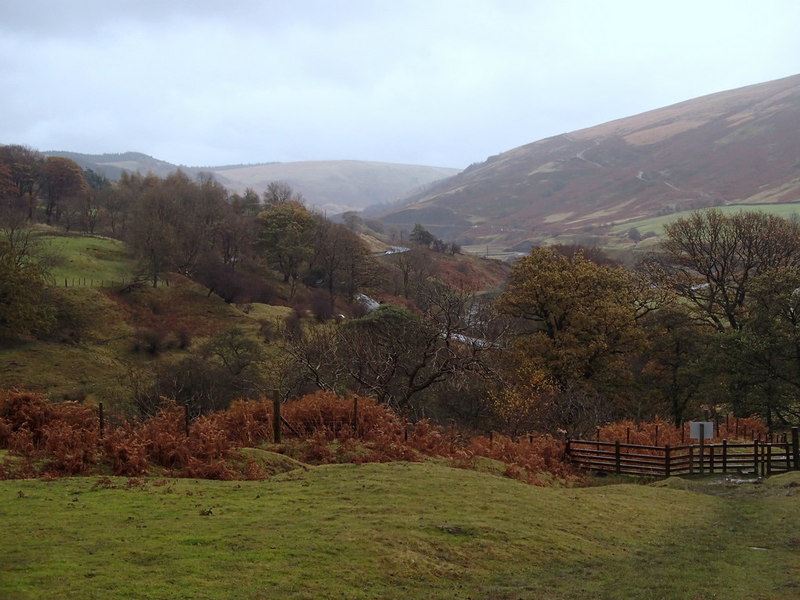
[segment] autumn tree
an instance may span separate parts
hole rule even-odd
[[[38,203],[38,196],[41,185],[41,171],[44,158],[40,153],[24,146],[14,145],[0,146],[0,163],[8,173],[8,178],[4,186],[8,194],[5,198],[9,201],[13,199],[13,204],[7,205],[24,212],[30,222],[35,217],[34,213]]]
[[[430,250],[421,246],[416,246],[410,249],[396,252],[391,256],[390,263],[394,269],[395,281],[395,294],[410,298],[415,285],[429,277],[436,275],[436,266],[430,255]]]
[[[197,182],[190,180],[183,172],[179,171],[165,178],[164,184],[174,203],[174,213],[172,217],[177,236],[174,259],[176,271],[193,278],[196,274],[198,265],[208,254],[213,253],[213,246],[218,237],[225,213],[228,209],[227,202],[227,191],[211,177],[201,175]]]
[[[259,214],[258,245],[269,265],[282,274],[284,282],[291,283],[291,295],[293,296],[299,278],[304,267],[313,256],[314,237],[317,227],[317,222],[313,215],[301,202],[292,200],[272,205]]]
[[[304,200],[301,194],[295,192],[289,184],[281,181],[271,181],[268,185],[263,194],[263,201],[266,208],[275,207],[275,206],[292,202],[297,203],[304,204]]]
[[[83,175],[82,169],[73,161],[64,157],[48,156],[42,166],[42,187],[47,199],[45,207],[46,220],[49,225],[54,220],[59,223],[64,207],[64,202],[68,199],[74,199],[87,193],[88,187]]]
[[[242,195],[237,194],[233,194],[230,199],[231,206],[235,214],[247,217],[256,217],[263,209],[261,199],[256,191],[248,187]]]
[[[144,177],[138,174],[133,174],[123,171],[118,181],[110,187],[95,190],[95,200],[99,208],[103,213],[111,235],[120,239],[127,239],[128,227],[137,199],[148,185]],[[155,181],[155,177],[148,178],[151,184]]]
[[[5,211],[16,206],[17,190],[14,184],[11,168],[9,164],[0,161],[0,209]]]
[[[533,381],[535,394],[528,397],[528,402],[555,403],[554,412],[558,414],[558,401],[564,401],[569,390],[571,397],[583,396],[594,404],[599,397],[611,413],[630,399],[632,377],[630,361],[643,344],[642,332],[637,322],[637,305],[634,299],[634,286],[629,272],[618,266],[601,265],[589,260],[579,251],[568,257],[551,248],[534,248],[529,255],[515,264],[511,271],[506,291],[498,298],[497,305],[499,310],[519,321],[519,330],[511,348],[513,369],[506,373],[511,391],[515,384],[523,390]],[[567,429],[573,426],[565,409],[561,427]]]
[[[365,264],[369,260],[369,252],[365,244],[358,235],[343,225],[331,222],[320,215],[316,215],[316,233],[313,244],[314,254],[310,261],[318,276],[322,278],[332,303],[335,295],[340,294],[348,301],[352,300],[367,270]]]
[[[152,176],[145,180],[133,182],[140,190],[132,210],[131,222],[128,233],[128,238],[138,256],[143,277],[150,281],[153,287],[157,287],[160,275],[174,265],[173,256],[176,246],[178,234],[175,221],[177,211],[173,196],[157,177]]]

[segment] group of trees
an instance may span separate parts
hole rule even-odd
[[[285,348],[314,387],[372,395],[402,411],[419,416],[448,414],[478,425],[483,417],[511,431],[542,429],[578,435],[593,431],[598,424],[623,418],[649,419],[656,415],[669,416],[675,423],[731,409],[740,416],[760,414],[771,426],[799,421],[800,412],[800,224],[754,211],[727,215],[714,208],[667,225],[662,244],[632,269],[609,260],[595,250],[560,246],[535,248],[512,267],[506,289],[494,300],[445,285],[421,265],[399,288],[412,310],[385,305],[369,315],[337,326],[323,325],[287,336]],[[417,248],[392,259],[401,266],[413,264]],[[462,401],[458,408],[447,401],[455,396]]]
[[[92,172],[85,172],[73,160],[55,156],[46,157],[31,149],[16,145],[0,146],[0,200],[2,204],[0,217],[5,220],[22,217],[30,221],[41,219],[47,223],[64,226],[67,230],[79,224],[86,231],[92,232],[97,214],[97,192],[109,184],[106,179]]]
[[[772,425],[796,422],[800,416],[800,313],[800,225],[791,221],[756,212],[727,215],[716,209],[696,213],[668,225],[659,250],[645,257],[635,269],[592,261],[583,252],[560,248],[536,248],[512,269],[508,287],[498,300],[498,308],[518,321],[504,376],[506,385],[494,397],[499,413],[511,426],[525,427],[538,422],[573,433],[589,430],[603,420],[668,414],[677,422],[713,411],[734,409],[739,415],[760,414]]]
[[[336,324],[320,324],[302,331],[285,331],[284,349],[301,369],[301,375],[316,388],[343,393],[352,392],[370,396],[395,408],[398,412],[417,418],[428,416],[471,418],[469,403],[443,410],[448,403],[448,395],[470,396],[485,391],[485,383],[492,380],[492,351],[498,347],[495,341],[501,337],[502,327],[497,327],[497,315],[474,294],[453,288],[434,278],[429,278],[415,287],[413,309],[385,303],[365,316]]]
[[[156,286],[163,272],[177,272],[198,280],[230,301],[267,299],[268,289],[256,283],[260,266],[277,270],[294,295],[298,282],[322,283],[332,300],[336,294],[351,300],[357,288],[369,277],[368,252],[360,237],[348,227],[331,222],[310,210],[287,184],[272,182],[261,195],[249,188],[244,194],[231,194],[210,177],[191,178],[179,171],[165,178],[124,172],[118,182],[111,182],[96,173],[83,170],[72,160],[44,155],[23,146],[0,146],[0,224],[4,227],[26,225],[39,221],[65,229],[104,234],[129,242],[139,257],[142,277]]]

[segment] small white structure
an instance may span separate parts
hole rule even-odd
[[[690,438],[693,439],[702,439],[712,439],[714,436],[714,423],[706,421],[707,422],[690,422]]]

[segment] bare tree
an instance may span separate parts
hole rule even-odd
[[[690,217],[668,224],[665,229],[666,237],[662,245],[662,262],[669,276],[666,280],[676,293],[687,300],[719,330],[740,328],[742,315],[748,296],[753,277],[770,269],[791,268],[800,265],[800,225],[775,216],[757,212],[742,212],[728,217],[718,209],[694,212]]]

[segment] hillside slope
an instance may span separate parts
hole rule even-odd
[[[480,241],[501,240],[509,244],[567,234],[603,234],[611,224],[633,223],[637,220],[687,209],[727,204],[800,202],[800,75],[716,94],[532,143],[504,152],[432,186],[429,190],[409,196],[402,207],[380,216],[384,221],[404,228],[420,223],[441,237]]]

